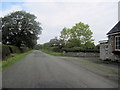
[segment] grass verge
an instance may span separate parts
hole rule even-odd
[[[2,71],[6,69],[8,67],[13,64],[17,61],[21,59],[25,56],[33,52],[32,51],[32,50],[29,51],[24,53],[18,54],[11,54],[11,57],[5,60],[0,62],[1,63],[3,64],[0,64],[0,71]]]
[[[55,56],[68,56],[70,56],[66,54],[64,55],[62,53],[58,52],[54,52],[46,50],[42,50],[44,49],[40,50],[41,51],[47,54]]]

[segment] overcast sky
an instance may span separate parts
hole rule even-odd
[[[95,40],[95,44],[98,44],[99,41],[107,39],[107,35],[106,34],[118,21],[118,1],[120,0],[91,0],[91,3],[90,0],[50,0],[44,0],[44,3],[43,0],[22,0],[18,2],[18,0],[16,3],[16,0],[9,0],[9,3],[8,0],[3,0],[0,5],[1,7],[0,17],[8,14],[11,12],[21,10],[26,10],[24,11],[34,14],[36,17],[37,15],[37,21],[39,21],[40,22],[43,29],[41,36],[40,34],[40,38],[38,41],[39,44],[43,44],[56,36],[58,36],[59,38],[60,32],[64,27],[69,28],[70,28],[75,25],[75,23],[83,22],[84,23],[89,25],[91,30],[93,33],[93,37]]]

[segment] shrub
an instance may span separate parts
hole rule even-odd
[[[0,60],[2,60],[2,44],[0,44]]]
[[[13,53],[20,53],[20,51],[18,47],[9,45],[10,52]]]
[[[50,50],[56,52],[60,52],[60,49],[57,47],[51,47]]]
[[[22,53],[26,52],[30,50],[28,47],[21,47],[20,50],[21,54]]]
[[[62,48],[62,51],[71,52],[99,52],[99,50],[91,49],[87,49],[83,47],[74,47],[72,48]]]
[[[5,57],[10,55],[10,53],[11,53],[8,45],[2,45],[2,56],[3,60]]]
[[[0,45],[1,48],[2,46],[2,60],[6,58],[5,57],[9,56],[11,53],[23,53],[29,51],[30,49],[26,47],[23,47],[19,48],[15,46],[10,45],[6,45],[2,44],[3,45]]]

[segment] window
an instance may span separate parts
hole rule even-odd
[[[115,36],[115,50],[116,50],[120,51],[120,36]]]

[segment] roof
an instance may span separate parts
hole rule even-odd
[[[119,32],[120,34],[120,21],[106,34],[108,35],[110,34],[114,34]]]
[[[100,44],[104,44],[108,43],[108,40],[103,40],[99,41]]]

